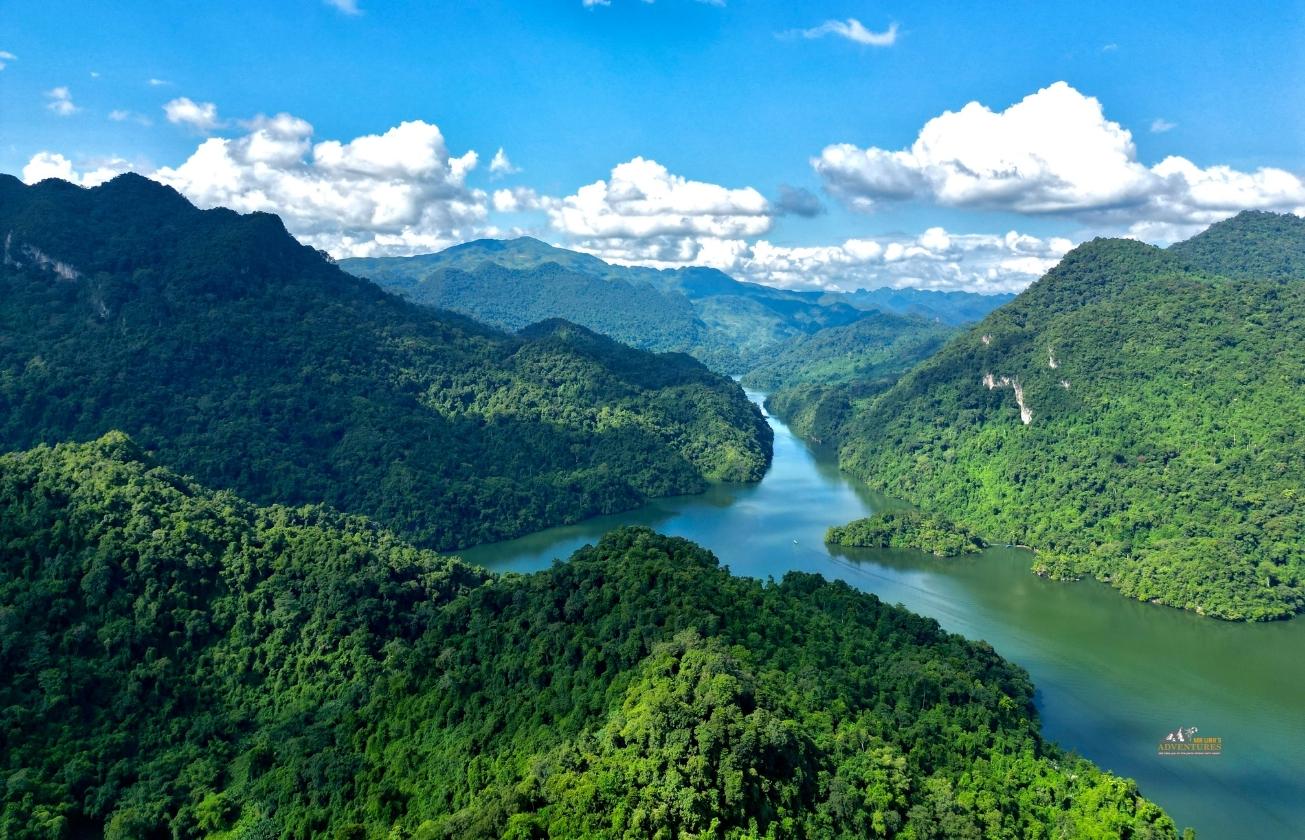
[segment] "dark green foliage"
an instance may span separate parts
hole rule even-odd
[[[993,540],[1033,545],[1040,553],[1038,571],[1061,577],[1096,575],[1131,596],[1239,621],[1287,617],[1305,608],[1305,438],[1305,282],[1250,277],[1230,278],[1188,272],[1196,248],[1165,251],[1130,240],[1097,240],[1079,247],[1027,291],[954,340],[886,391],[863,399],[838,388],[776,395],[769,406],[782,415],[795,414],[825,439],[841,443],[840,462],[847,470],[889,493],[942,513]],[[1203,233],[1208,242],[1243,243],[1255,249],[1228,257],[1257,268],[1273,264],[1286,249],[1265,231],[1300,229],[1299,219],[1277,223],[1261,214],[1244,214]],[[1013,387],[1001,383],[1002,376],[1019,383],[1032,422],[1023,424]]]
[[[1230,220],[1213,226],[1189,240],[1171,246],[1169,250],[1193,269],[1235,278],[1295,280],[1305,280],[1305,218],[1291,214],[1278,214],[1260,211],[1244,211]]]
[[[729,351],[697,317],[689,300],[681,295],[662,291],[646,283],[629,281],[619,277],[601,278],[550,262],[535,266],[509,267],[489,260],[476,265],[433,263],[431,257],[343,260],[342,266],[416,302],[459,312],[512,332],[543,319],[563,318],[638,348],[661,352],[681,351],[706,359]]]
[[[936,351],[955,330],[918,318],[870,312],[864,318],[848,325],[825,328],[809,336],[799,337],[783,347],[769,360],[751,370],[740,379],[746,387],[770,391],[802,384],[832,384],[852,381],[891,384],[904,372]]]
[[[197,210],[174,191],[133,175],[88,191],[54,179],[30,188],[5,175],[0,178],[0,232],[6,243],[0,272],[0,449],[68,439],[91,439],[117,427],[184,472],[261,502],[328,503],[337,509],[362,513],[430,546],[464,546],[636,506],[652,496],[701,491],[707,479],[757,480],[769,461],[770,429],[739,388],[686,356],[637,353],[575,326],[510,336],[461,316],[409,304],[343,272],[289,236],[274,215]]]
[[[981,551],[986,545],[981,538],[967,529],[933,514],[907,510],[877,513],[873,516],[856,520],[844,526],[830,527],[825,538],[825,543],[853,547],[888,548],[910,548],[928,552],[937,556],[950,557]]]
[[[0,755],[4,761],[0,834],[18,840],[69,836],[261,838],[706,837],[1175,837],[1174,824],[1127,781],[1106,774],[1039,738],[1028,677],[991,651],[846,585],[795,572],[776,584],[732,577],[704,549],[636,527],[616,531],[547,572],[502,578],[406,545],[364,521],[316,508],[255,508],[226,492],[214,493],[154,465],[125,437],[115,433],[95,442],[0,456]]]
[[[864,316],[861,310],[840,299],[817,292],[797,292],[737,281],[718,270],[698,267],[662,270],[611,265],[591,255],[555,248],[528,236],[511,240],[480,240],[459,245],[436,254],[402,258],[347,259],[341,262],[342,267],[420,303],[452,309],[511,330],[539,319],[562,317],[644,349],[686,351],[722,373],[740,373],[765,360],[782,344],[826,327],[851,323]]]

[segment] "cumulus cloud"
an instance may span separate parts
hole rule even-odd
[[[69,88],[65,86],[58,86],[46,92],[47,101],[46,108],[59,116],[66,117],[72,115],[80,110],[73,101]]]
[[[867,46],[886,47],[894,45],[897,39],[899,28],[897,23],[892,23],[884,32],[877,32],[867,29],[858,19],[850,18],[845,21],[831,19],[815,27],[796,31],[792,33],[808,39],[816,39],[832,35]]]
[[[502,176],[519,173],[521,169],[513,165],[502,147],[499,147],[491,160],[489,167],[489,171],[491,175]]]
[[[224,206],[242,212],[264,211],[278,214],[301,241],[340,257],[422,253],[438,250],[476,237],[497,235],[497,229],[486,225],[491,200],[485,192],[466,186],[466,175],[478,165],[475,151],[451,156],[438,126],[421,121],[405,122],[381,134],[361,136],[348,141],[314,140],[314,128],[306,121],[285,113],[244,122],[241,136],[206,138],[181,165],[154,169],[130,166],[125,160],[94,164],[82,173],[65,156],[45,151],[33,157],[22,173],[28,183],[54,176],[90,187],[130,168],[177,189],[200,207]],[[539,198],[534,196],[532,207],[539,210]]]
[[[896,150],[840,144],[828,146],[811,162],[829,191],[855,209],[870,210],[882,203],[916,198],[943,205],[1072,217],[1096,226],[1138,233],[1144,229],[1163,239],[1179,238],[1244,209],[1296,210],[1305,207],[1305,183],[1294,173],[1267,167],[1244,173],[1225,166],[1201,168],[1183,158],[1171,157],[1150,168],[1138,161],[1131,132],[1105,117],[1101,103],[1060,81],[997,113],[976,101],[927,121],[911,148]]]
[[[187,97],[179,97],[166,103],[163,107],[168,122],[185,126],[199,133],[208,133],[221,126],[216,104],[209,102],[196,102]]]
[[[157,87],[169,86],[172,84],[170,81],[158,78],[151,78],[146,81],[148,86]]]
[[[608,178],[582,187],[572,195],[554,201],[546,208],[553,228],[590,248],[623,260],[642,259],[651,262],[693,262],[703,250],[722,240],[760,235],[770,230],[775,211],[758,190],[748,187],[733,189],[672,174],[658,162],[638,157],[613,167]]]
[[[411,120],[378,135],[366,135],[344,142],[331,139],[313,143],[313,127],[306,121],[285,113],[248,122],[248,133],[237,138],[207,138],[182,165],[157,170],[151,176],[172,186],[202,207],[225,206],[242,212],[265,211],[280,214],[290,231],[303,241],[338,256],[402,254],[436,250],[490,232],[483,228],[489,203],[486,193],[466,187],[465,178],[478,162],[474,150],[452,157],[437,125]]]
[[[1150,129],[1151,133],[1165,133],[1177,127],[1176,123],[1167,120],[1163,118],[1155,118],[1150,125]]]
[[[17,56],[10,52],[2,50],[0,50],[0,70],[4,70],[9,62],[17,61]]]
[[[22,180],[30,185],[49,178],[57,178],[90,188],[132,169],[128,161],[117,158],[93,162],[83,171],[79,172],[68,158],[60,154],[48,152],[41,152],[32,157],[21,173]]]
[[[323,0],[326,4],[347,15],[354,16],[362,14],[362,10],[358,6],[357,0]]]
[[[849,239],[834,246],[787,247],[760,240],[741,252],[732,264],[717,266],[750,280],[788,288],[854,289],[887,287],[970,291],[988,293],[1019,291],[1053,266],[1074,245],[1070,240],[1056,237],[1043,239],[1011,231],[1005,235],[953,234],[936,226],[915,237],[887,236]]]

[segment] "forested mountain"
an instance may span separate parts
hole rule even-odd
[[[855,323],[870,310],[916,315],[951,323],[977,319],[1001,302],[975,294],[880,290],[852,295],[779,289],[736,280],[713,268],[658,269],[611,265],[591,255],[555,248],[528,236],[511,240],[480,240],[455,246],[437,254],[400,258],[347,259],[340,265],[416,302],[452,309],[509,330],[546,317],[562,317],[644,349],[684,351],[724,373],[739,374],[765,363],[782,348],[820,330]]]
[[[341,510],[365,514],[429,546],[465,546],[638,505],[649,496],[700,491],[707,479],[758,480],[769,461],[771,431],[738,387],[686,356],[636,352],[574,325],[551,322],[515,337],[454,314],[416,306],[340,270],[322,255],[295,242],[274,215],[197,210],[173,190],[132,174],[88,190],[54,179],[29,187],[0,175],[0,234],[5,242],[0,277],[0,448],[11,449],[122,430],[181,471],[261,502],[326,502]]]
[[[778,395],[769,405],[779,415],[797,418],[800,432],[840,443],[840,462],[846,469],[880,488],[950,517],[993,541],[1025,543],[1038,549],[1038,570],[1058,576],[1095,575],[1134,597],[1230,619],[1285,618],[1305,608],[1305,327],[1305,285],[1297,269],[1303,220],[1249,212],[1167,251],[1130,240],[1095,240],[1081,246],[1020,296],[956,338],[882,394],[846,387],[797,390]]]
[[[1175,837],[1173,822],[1129,783],[1040,739],[1028,676],[987,647],[941,631],[937,623],[815,575],[791,573],[778,583],[731,577],[703,548],[637,528],[616,531],[545,573],[499,576],[409,546],[365,520],[314,507],[254,507],[229,492],[213,492],[154,463],[116,431],[96,441],[0,455],[0,753],[4,758],[0,835],[7,837],[209,838],[858,837]]]
[[[1230,221],[1214,225],[1187,241],[1174,244],[1168,250],[1193,269],[1235,278],[1261,278],[1305,280],[1305,218],[1296,215],[1254,211],[1244,211]]]
[[[890,385],[903,373],[936,351],[955,330],[950,327],[916,317],[906,317],[874,311],[852,324],[827,328],[808,336],[799,337],[778,350],[769,361],[763,362],[743,376],[741,381],[746,387],[768,390],[804,384],[834,384],[854,381]]]
[[[1016,295],[1008,293],[987,295],[962,291],[943,291],[935,290],[878,288],[872,290],[860,289],[848,293],[830,292],[825,299],[848,303],[862,309],[877,310],[892,314],[911,315],[953,326],[959,326],[980,320],[993,310],[1013,299]]]

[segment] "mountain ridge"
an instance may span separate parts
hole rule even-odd
[[[462,315],[413,305],[339,269],[317,252],[294,241],[276,216],[196,209],[172,189],[128,174],[91,190],[52,180],[28,187],[8,182],[0,189],[0,234],[10,246],[0,276],[0,447],[18,448],[123,429],[173,464],[215,485],[235,488],[258,501],[327,502],[342,510],[369,514],[412,538],[448,549],[636,506],[652,496],[701,491],[709,480],[757,480],[769,462],[770,429],[739,388],[687,357],[644,355],[573,332],[533,341],[507,334]]]

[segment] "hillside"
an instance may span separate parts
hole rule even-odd
[[[1057,576],[1096,575],[1129,596],[1229,619],[1283,618],[1305,609],[1305,512],[1301,496],[1305,470],[1305,283],[1256,274],[1292,250],[1274,230],[1300,231],[1300,220],[1266,220],[1264,214],[1242,214],[1169,251],[1126,240],[1095,240],[1074,250],[1050,273],[878,395],[841,387],[780,393],[769,405],[778,415],[798,418],[798,431],[838,442],[843,468],[884,490],[946,515],[994,542],[1026,543],[1038,549],[1037,570]],[[1241,243],[1236,253],[1210,243]]]
[[[863,316],[862,310],[818,292],[795,292],[739,281],[710,268],[658,269],[612,265],[590,255],[551,246],[524,236],[514,240],[480,240],[455,246],[439,253],[412,257],[345,259],[340,264],[346,270],[369,279],[416,302],[455,310],[509,330],[543,318],[561,317],[644,349],[688,352],[722,373],[736,374],[748,370],[784,343],[827,327],[852,323]]]
[[[0,835],[17,839],[59,837],[362,838],[605,837],[1176,837],[1172,821],[1127,780],[1111,776],[1040,738],[1028,676],[983,645],[941,631],[937,623],[815,575],[791,573],[779,583],[732,577],[705,549],[637,527],[616,531],[545,572],[499,577],[405,544],[367,521],[316,507],[254,507],[228,492],[212,492],[150,461],[129,438],[114,432],[95,442],[0,455],[0,729],[7,783],[0,791]]]
[[[766,391],[804,384],[833,384],[854,381],[892,383],[903,373],[936,351],[955,330],[948,327],[918,318],[893,315],[880,312],[869,312],[860,320],[848,325],[826,328],[811,335],[798,338],[779,349],[769,361],[763,362],[743,376],[741,382],[747,387]]]
[[[636,352],[575,326],[550,323],[523,336],[510,335],[454,314],[413,305],[349,274],[289,236],[275,215],[198,210],[171,189],[130,174],[88,191],[54,179],[30,187],[0,175],[0,228],[5,244],[0,276],[0,449],[26,448],[40,442],[93,438],[119,428],[181,471],[261,502],[320,503],[373,518],[424,544],[449,549],[637,506],[651,496],[701,491],[708,479],[757,480],[770,460],[770,429],[739,388],[686,356]]]
[[[1261,278],[1287,280],[1305,280],[1305,219],[1299,216],[1258,211],[1244,211],[1233,219],[1213,226],[1187,241],[1174,244],[1168,250],[1188,266],[1196,270],[1237,278]]]
[[[1013,299],[1015,294],[1005,293],[988,295],[962,291],[947,291],[906,288],[878,288],[871,290],[861,289],[846,293],[829,293],[825,299],[844,302],[863,309],[876,310],[892,314],[917,317],[953,326],[960,326],[980,320],[993,310]]]

